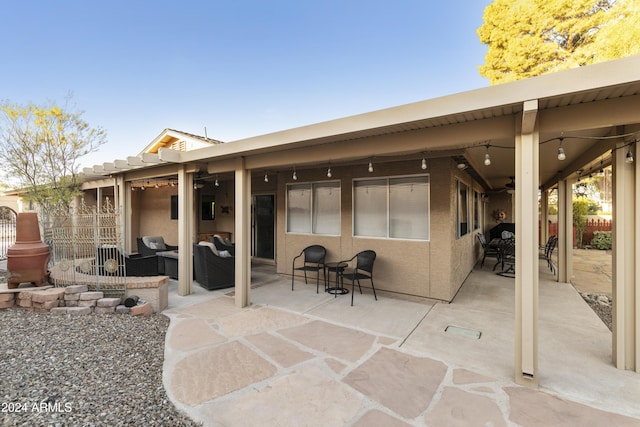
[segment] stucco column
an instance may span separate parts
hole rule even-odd
[[[236,160],[235,175],[235,305],[240,308],[248,306],[250,302],[251,260],[250,248],[251,242],[251,232],[250,228],[251,216],[251,171],[246,169],[245,163],[245,159],[241,157]]]
[[[193,173],[188,173],[186,165],[181,165],[178,169],[178,244],[179,248],[178,271],[178,295],[185,296],[192,293],[193,262],[193,253],[192,244],[195,233],[194,208],[194,187]]]
[[[537,101],[526,101],[524,105],[522,120],[516,122],[515,160],[517,189],[515,193],[516,243],[515,316],[515,380],[518,384],[537,387],[538,383],[538,279],[539,274],[538,239],[538,197],[539,175],[539,136],[537,120]]]
[[[634,370],[640,373],[640,336],[640,298],[639,274],[636,266],[639,261],[640,243],[637,234],[636,223],[640,218],[639,212],[640,182],[638,161],[626,164],[625,160],[628,149],[622,143],[618,143],[613,153],[613,226],[612,230],[613,246],[613,278],[612,283],[613,305],[613,322],[612,356],[614,365],[620,369]]]
[[[561,180],[558,184],[558,277],[558,281],[564,283],[569,283],[573,274],[572,262],[573,248],[573,185],[571,180]]]

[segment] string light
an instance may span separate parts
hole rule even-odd
[[[294,165],[292,178],[294,181],[297,180],[297,175],[295,166]]]
[[[267,172],[265,172],[264,178],[264,182],[269,182],[269,180]]]
[[[421,168],[422,170],[426,170],[427,168],[427,163],[425,158],[422,158],[421,164]]]
[[[561,136],[560,140],[560,144],[558,150],[558,154],[557,156],[558,160],[562,161],[566,159],[566,156],[563,148],[562,146],[564,137],[563,139]]]
[[[491,160],[489,152],[489,145],[487,145],[486,148],[486,152],[484,158],[484,165],[486,166],[490,166],[491,164]]]
[[[630,149],[629,150],[626,155],[625,162],[630,164],[634,162],[634,158],[632,153]]]
[[[214,186],[217,187],[219,187],[219,182],[217,178],[216,178],[214,182]]]
[[[330,178],[332,177],[332,174],[331,167],[328,167],[327,173],[327,177]]]
[[[373,170],[373,166],[372,162],[369,162],[368,167],[368,172],[371,173],[372,173],[374,169]]]

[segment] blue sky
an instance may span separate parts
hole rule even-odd
[[[107,130],[108,142],[96,153],[81,160],[85,167],[137,154],[166,127],[203,135],[205,126],[209,137],[229,141],[488,86],[488,80],[480,77],[477,67],[483,64],[486,47],[480,43],[475,31],[482,23],[482,13],[491,0],[460,0],[455,2],[358,0],[186,1],[48,1],[3,1],[1,30],[3,64],[0,68],[0,99],[18,103],[60,101],[70,92],[78,109],[84,111],[84,119]]]

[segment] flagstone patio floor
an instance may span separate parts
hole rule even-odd
[[[376,302],[370,292],[356,293],[354,306],[350,307],[350,295],[336,297],[317,291],[315,284],[297,281],[293,293],[289,277],[272,274],[268,268],[254,268],[250,308],[236,308],[232,290],[207,292],[194,283],[194,294],[182,298],[170,291],[169,309],[163,312],[172,319],[165,342],[164,383],[169,397],[178,408],[206,426],[517,426],[599,426],[603,425],[640,426],[640,374],[613,368],[611,360],[611,333],[570,284],[557,283],[541,263],[539,338],[539,388],[520,387],[514,383],[514,279],[494,275],[489,266],[474,269],[451,305],[427,300],[403,300],[380,291]],[[444,331],[449,326],[456,326],[460,332],[480,332],[480,338]]]

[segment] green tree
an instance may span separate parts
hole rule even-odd
[[[609,13],[609,20],[598,32],[592,51],[594,58],[597,62],[615,59],[633,55],[640,53],[640,0],[618,0],[614,7]]]
[[[578,198],[573,200],[573,224],[576,230],[576,234],[577,246],[582,249],[583,246],[583,237],[586,226],[587,217],[590,203],[589,200],[583,197]]]
[[[485,62],[479,69],[481,75],[488,78],[492,84],[502,83],[640,53],[640,26],[638,22],[640,0],[495,0],[484,11],[483,24],[477,31],[480,41],[488,46]]]
[[[5,102],[0,105],[0,159],[3,164],[3,172],[7,181],[24,191],[24,196],[27,201],[32,201],[45,208],[61,203],[68,206],[79,190],[80,181],[78,176],[80,165],[78,161],[84,155],[96,151],[99,146],[106,142],[106,134],[104,130],[90,127],[88,123],[81,118],[83,112],[74,111],[69,105],[69,97],[62,108],[55,103],[40,106],[32,104],[22,105]]]

